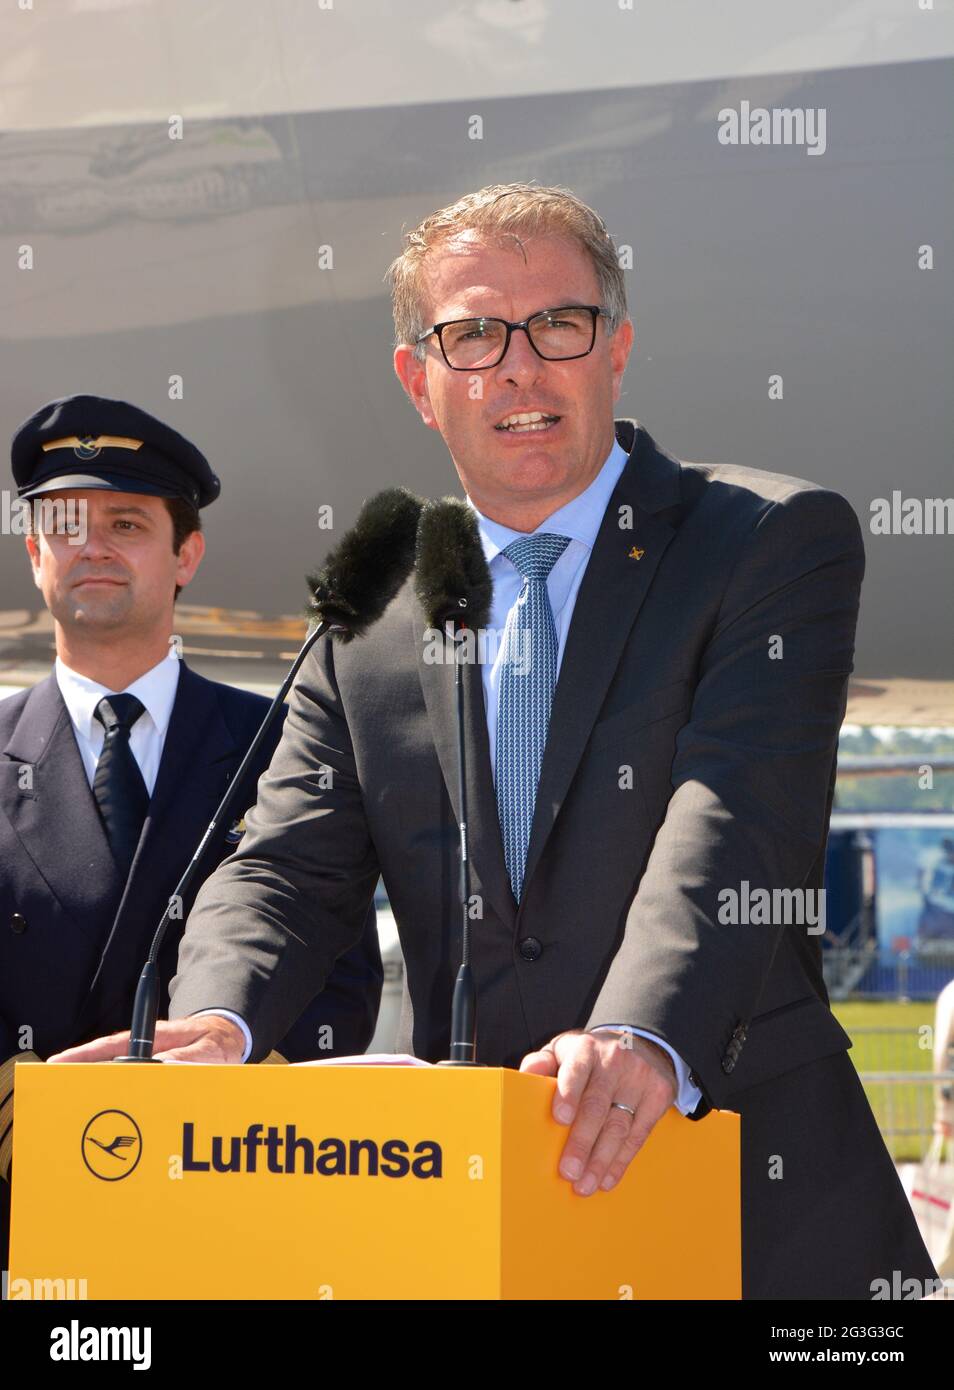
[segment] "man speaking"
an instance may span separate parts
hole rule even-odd
[[[669,1105],[698,1121],[714,1106],[742,1113],[743,1296],[871,1298],[873,1279],[935,1275],[846,1049],[851,1043],[828,1009],[816,931],[839,728],[844,712],[865,554],[857,520],[843,497],[795,477],[674,460],[636,421],[613,419],[633,336],[618,259],[602,220],[568,191],[516,184],[485,188],[424,219],[391,268],[398,376],[425,425],[441,432],[477,520],[493,586],[490,632],[502,635],[492,659],[463,667],[470,862],[476,904],[471,958],[479,997],[478,1060],[557,1076],[553,1115],[570,1128],[559,1171],[584,1198],[614,1185]],[[459,960],[454,678],[434,649],[411,576],[368,635],[343,647],[320,641],[299,674],[284,732],[238,850],[203,886],[187,926],[159,1043],[165,1056],[224,1061],[261,1060],[360,933],[379,869],[389,892],[406,960],[406,997],[398,1046],[435,1061],[448,1055],[451,992]],[[65,1054],[81,1061],[121,1052],[122,1036]],[[749,911],[756,889],[786,910]]]

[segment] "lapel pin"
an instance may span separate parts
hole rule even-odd
[[[632,549],[628,553],[628,557],[637,560],[637,561],[641,559],[645,553],[645,549],[638,548],[634,545]]]
[[[240,818],[233,822],[225,836],[226,843],[233,845],[238,845],[246,830],[244,818]]]

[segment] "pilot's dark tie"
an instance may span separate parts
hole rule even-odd
[[[144,712],[144,706],[136,696],[126,693],[102,698],[94,711],[95,718],[103,725],[105,732],[103,747],[97,765],[92,789],[107,833],[111,849],[119,867],[128,873],[140,836],[149,800],[149,796],[140,769],[130,748],[130,730]]]

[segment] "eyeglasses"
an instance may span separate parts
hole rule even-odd
[[[609,317],[603,307],[574,305],[542,310],[519,323],[492,317],[466,318],[435,324],[415,340],[416,346],[435,333],[445,361],[451,369],[461,371],[483,370],[497,366],[506,355],[513,331],[524,330],[532,347],[540,358],[550,361],[571,360],[589,355],[595,343],[597,317]]]

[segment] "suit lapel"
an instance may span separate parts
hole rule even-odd
[[[30,690],[16,727],[3,751],[8,761],[3,767],[4,777],[16,779],[16,790],[3,798],[9,819],[28,854],[50,888],[80,930],[99,937],[103,930],[104,886],[116,882],[115,904],[119,891],[116,867],[85,771],[68,712],[53,673]],[[32,788],[20,788],[21,768],[31,767]]]
[[[606,510],[577,596],[555,693],[535,804],[521,903],[527,900],[527,884],[537,868],[631,631],[674,530],[661,513],[679,503],[680,464],[657,448],[649,434],[635,421],[617,421],[617,438],[630,455]],[[491,766],[481,667],[475,661],[464,666],[465,751],[469,805],[468,845],[471,860],[484,892],[504,922],[513,930],[519,914],[506,869]],[[457,737],[453,665],[424,661],[426,621],[415,603],[412,624],[420,677],[436,750],[455,815],[461,818],[457,782]],[[632,529],[620,526],[620,507],[631,507]]]
[[[608,504],[576,599],[555,692],[535,803],[521,901],[525,901],[527,886],[541,860],[547,842],[663,554],[675,533],[673,527],[659,513],[679,502],[680,465],[675,459],[658,451],[650,435],[634,421],[618,421],[616,430],[620,443],[630,448],[629,458]],[[631,529],[620,526],[621,515],[632,519]]]
[[[469,857],[483,893],[511,930],[518,912],[505,862],[492,773],[480,662],[474,661],[463,665],[465,766],[468,800],[467,840]],[[421,683],[431,727],[431,733],[455,816],[462,819],[458,785],[456,696],[452,644],[445,639],[443,643],[447,664],[425,660],[427,624],[415,601],[411,622]]]
[[[109,1005],[113,993],[127,991],[131,980],[137,978],[165,903],[160,893],[164,883],[174,887],[200,840],[228,783],[221,764],[237,755],[238,747],[221,711],[214,684],[196,675],[183,662],[157,777],[137,850],[101,957],[75,1027],[80,1030],[94,1009]],[[181,931],[183,921],[171,922],[168,933]],[[149,917],[144,916],[139,903],[150,903]]]

